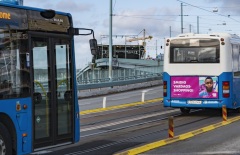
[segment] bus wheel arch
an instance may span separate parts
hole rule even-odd
[[[5,138],[7,134],[10,137],[12,138],[10,140],[9,137],[7,141],[10,141],[10,147],[12,147],[11,154],[16,154],[17,150],[17,145],[16,132],[15,127],[10,117],[5,114],[1,113],[0,114],[0,128],[1,126],[0,130],[2,130],[7,133],[3,133]],[[1,137],[1,132],[0,135]],[[4,131],[5,130],[7,131]]]
[[[12,143],[10,138],[9,140],[10,135],[6,127],[0,122],[0,154],[7,155],[11,155],[12,153]]]

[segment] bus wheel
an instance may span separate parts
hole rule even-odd
[[[181,113],[184,114],[189,114],[190,110],[189,108],[180,108]]]
[[[11,137],[5,126],[1,123],[0,124],[0,155],[12,155],[12,148]]]

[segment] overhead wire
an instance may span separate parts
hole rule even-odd
[[[206,7],[204,8],[202,7],[191,4],[181,0],[176,0],[178,1],[192,7],[194,7],[207,12],[211,13],[213,15],[185,15],[188,16],[198,16],[198,17],[203,19],[206,20],[217,21],[226,22],[222,20],[218,20],[214,18],[215,19],[202,18],[205,16],[221,16],[232,20],[238,23],[240,23],[240,21],[233,18],[231,17],[234,16],[239,16],[237,15],[226,15],[219,13],[213,12],[206,9],[205,8],[216,8],[216,7]],[[114,16],[124,17],[133,18],[137,18],[153,20],[169,21],[178,22],[182,22],[180,21],[176,21],[176,19],[170,20],[172,19],[155,18],[149,18],[152,17],[172,17],[181,16],[179,15],[158,15],[160,14],[156,15],[126,15],[114,14]],[[234,8],[232,7],[217,7],[219,8]],[[209,23],[202,23],[201,21],[201,24],[208,24],[209,26]],[[116,0],[115,1],[114,8],[116,4]],[[191,23],[198,23],[196,22],[192,22],[191,20]],[[212,25],[211,23],[210,25]],[[206,26],[205,28],[207,28]],[[199,17],[200,16],[202,17]]]
[[[215,14],[219,15],[220,16],[226,17],[235,21],[239,23],[240,23],[240,21],[237,20],[233,18],[229,15],[226,15],[214,12],[208,10],[200,7],[198,6],[193,5],[189,3],[185,2],[181,0],[176,0],[180,2],[188,5],[202,10]]]
[[[118,15],[116,14],[115,16],[123,17],[136,18],[146,19],[157,20],[170,21],[177,21],[175,20],[171,20],[161,19],[153,18],[139,17],[134,16],[134,17],[130,15]]]

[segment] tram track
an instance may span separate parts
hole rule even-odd
[[[163,107],[162,103],[149,103],[151,104],[135,106],[130,108],[126,108],[114,110],[112,110],[105,112],[96,113],[84,115],[81,115],[81,126],[82,128],[86,126],[96,124],[103,123],[111,121],[115,121],[121,119],[123,119],[131,117],[137,117],[140,115],[148,115],[149,113],[160,112],[158,111],[163,111]],[[170,107],[169,109],[171,110]],[[143,109],[145,110],[142,110]]]
[[[157,103],[148,104],[134,107],[109,111],[84,115],[81,118],[82,123],[81,130],[80,143],[76,144],[72,147],[60,151],[55,149],[51,154],[81,155],[85,154],[88,155],[94,155],[98,154],[111,155],[115,153],[123,150],[141,145],[162,139],[168,138],[168,118],[173,115],[174,119],[174,125],[175,135],[179,135],[190,131],[198,129],[207,125],[216,123],[222,120],[219,110],[191,110],[190,114],[186,115],[182,115],[179,109],[163,108]],[[235,115],[235,112],[229,115],[231,117]]]
[[[168,128],[165,125],[165,127],[158,130],[154,130],[150,132],[142,132],[145,134],[138,134],[137,136],[133,136],[119,140],[108,143],[98,146],[84,150],[70,153],[66,154],[68,155],[95,154],[100,151],[100,152],[104,152],[107,154],[104,150],[109,150],[108,148],[110,148],[110,150],[116,150],[116,152],[119,146],[119,145],[123,145],[130,142],[137,141],[142,141],[142,139],[146,139],[148,137],[157,137],[163,133],[167,133]],[[88,136],[95,136],[101,134],[106,134],[111,135],[115,133],[113,132],[117,132],[123,134],[128,132],[132,132],[142,130],[144,129],[155,128],[161,125],[162,124],[167,124],[166,122],[168,119],[170,115],[164,117],[159,119],[155,119],[148,121],[143,122],[134,124],[127,126],[111,129],[113,130],[104,131],[100,133],[96,133]],[[212,118],[212,116],[208,116],[197,118],[196,120],[188,121],[185,123],[179,124],[175,126],[176,129],[184,127],[192,124],[196,124],[199,122],[208,122],[209,118]],[[179,111],[177,114],[171,115],[177,119],[181,122],[186,116],[182,115]],[[194,110],[196,111],[192,111],[190,115],[193,115],[202,110]],[[114,153],[113,151],[108,153],[110,154]],[[163,122],[160,121],[165,121]]]
[[[138,127],[142,125],[145,125],[145,129],[147,124],[151,124],[148,126],[151,127],[155,125],[152,123],[156,123],[158,126],[160,121],[166,121],[171,116],[176,117],[183,116],[179,111],[178,109],[174,109],[164,112],[160,112],[146,115],[128,119],[119,121],[113,120],[113,122],[102,124],[98,124],[97,122],[94,126],[86,127],[82,129],[81,128],[81,133],[88,131],[101,129],[105,128],[109,128],[105,131],[95,132],[92,134],[88,134],[80,137],[83,138],[98,135],[106,133],[111,133],[115,131],[131,128]],[[151,118],[159,117],[157,116],[164,116],[161,118],[153,119]],[[130,122],[133,124],[127,125],[123,125]],[[148,121],[144,121],[145,119],[152,119],[152,120]],[[119,126],[117,125],[121,125],[121,127],[117,127],[115,129],[114,126]],[[195,110],[191,112],[196,112],[200,110]],[[195,122],[191,122],[189,123],[193,123]],[[177,125],[176,128],[178,127]],[[134,123],[135,122],[137,123]]]
[[[103,128],[111,126],[119,125],[120,124],[127,123],[135,121],[137,121],[148,118],[159,116],[163,114],[164,113],[155,113],[157,114],[153,114],[145,116],[140,117],[133,119],[128,119],[126,120],[113,123],[107,123],[103,125],[98,126],[97,124],[96,126],[83,129],[80,131],[82,132],[90,130]],[[129,128],[137,126],[151,123],[156,122],[163,120],[169,119],[167,118],[169,117],[164,117],[164,118],[152,120],[151,121],[147,121],[143,122],[130,125],[114,129],[106,131],[107,132],[100,132],[103,133],[111,132],[115,131],[120,130],[127,128]],[[173,110],[166,112],[164,114],[172,113],[177,111],[179,110]],[[92,135],[84,135],[86,136],[81,136],[81,138],[87,137]],[[175,116],[179,116],[181,114],[175,114],[177,115],[173,115]],[[99,134],[101,133],[96,133],[93,135]]]

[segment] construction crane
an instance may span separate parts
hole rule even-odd
[[[151,40],[153,37],[151,36],[145,36],[146,31],[145,30],[144,28],[143,30],[143,37],[138,38],[134,38],[128,39],[125,41],[129,42],[143,40],[144,52],[142,56],[142,58],[145,58],[146,50],[146,41],[144,40],[149,39]]]
[[[151,39],[150,40],[154,37],[150,36],[148,36],[146,37],[135,38],[127,39],[128,42],[136,41],[141,40]]]

